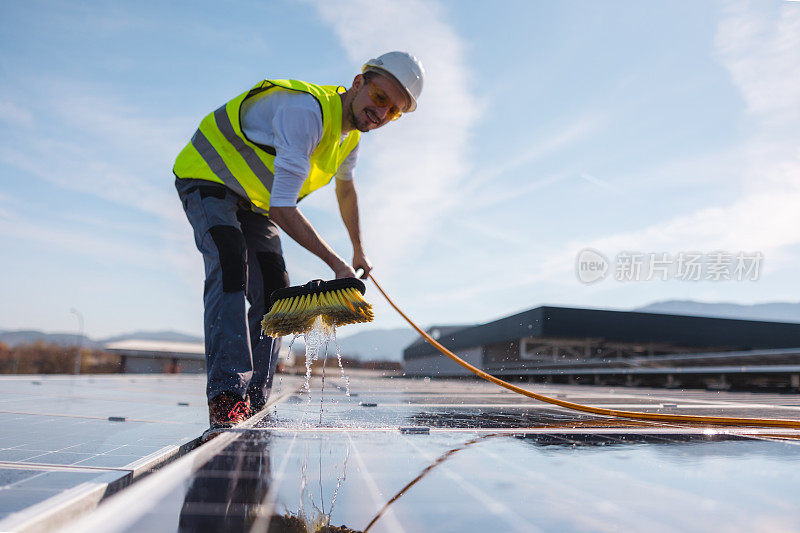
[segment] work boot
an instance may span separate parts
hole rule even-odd
[[[209,416],[210,426],[211,430],[218,429],[230,428],[248,419],[251,415],[251,411],[249,398],[243,399],[235,393],[225,391],[219,394],[209,401]]]
[[[261,411],[265,407],[266,401],[264,397],[263,393],[253,390],[248,391],[248,396],[250,400],[251,412],[251,416]]]

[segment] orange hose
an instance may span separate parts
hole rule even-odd
[[[687,415],[649,413],[592,407],[546,396],[532,392],[504,381],[485,372],[461,359],[434,339],[426,332],[420,328],[399,308],[370,274],[369,277],[391,306],[428,342],[442,353],[467,370],[484,379],[514,392],[536,400],[573,410],[599,415],[641,420],[691,424],[748,426],[789,428],[800,429],[800,420],[793,420],[753,418],[743,418]]]

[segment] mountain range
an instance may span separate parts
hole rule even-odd
[[[73,346],[77,344],[89,348],[102,348],[106,343],[133,339],[144,340],[152,340],[176,342],[204,342],[202,337],[171,331],[138,331],[101,339],[93,339],[87,336],[73,333],[47,333],[37,330],[0,330],[0,342],[12,347],[19,344],[37,342],[39,341],[67,346]]]
[[[800,302],[778,302],[746,305],[733,303],[708,303],[689,300],[668,300],[652,303],[634,310],[637,311],[696,316],[787,322],[800,322]]]

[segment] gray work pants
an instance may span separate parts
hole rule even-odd
[[[203,256],[205,266],[204,325],[207,377],[207,395],[210,400],[221,392],[228,391],[243,397],[247,394],[256,406],[267,400],[277,362],[280,340],[260,336],[260,322],[266,310],[271,292],[289,285],[277,227],[268,217],[251,211],[248,201],[222,185],[205,180],[177,179],[175,185],[194,234],[197,247]],[[250,304],[249,312],[245,310],[245,297]]]

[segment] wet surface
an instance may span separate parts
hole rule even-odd
[[[197,406],[204,406],[204,376],[116,375],[94,376],[4,376],[0,377],[0,518],[0,530],[16,529],[16,519],[34,505],[47,503],[49,498],[60,497],[63,506],[65,493],[79,494],[101,485],[120,486],[162,453],[172,453],[174,449],[192,442],[207,426],[207,415]],[[113,418],[125,420],[116,423]]]
[[[91,517],[75,527],[87,530],[101,522],[108,531],[488,531],[617,531],[800,530],[800,477],[796,473],[800,450],[797,431],[694,427],[625,421],[574,413],[506,393],[491,385],[473,381],[445,382],[383,378],[351,374],[350,398],[329,379],[321,403],[319,379],[312,380],[311,395],[296,392],[300,381],[283,378],[283,398],[252,428],[226,434],[204,452],[185,458],[109,500]],[[530,386],[535,391],[583,403],[677,412],[800,418],[800,410],[788,396],[569,386]],[[400,428],[429,429],[401,433]]]

